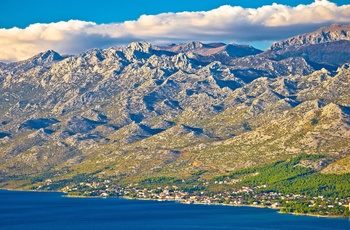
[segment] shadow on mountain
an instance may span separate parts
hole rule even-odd
[[[222,80],[215,78],[215,80],[218,86],[221,88],[227,87],[231,89],[232,90],[234,90],[241,87],[242,85],[236,82],[237,81],[226,80],[228,81]]]
[[[131,114],[129,115],[130,119],[136,123],[140,123],[144,118],[143,114],[141,113],[137,113],[139,114]]]
[[[0,138],[3,138],[11,136],[11,134],[2,132],[0,132]]]
[[[103,124],[104,123],[93,121],[92,120],[79,116],[74,116],[70,118],[67,123],[69,131],[73,132],[74,133],[85,133],[90,131],[94,129],[99,125]]]
[[[250,83],[256,79],[263,76],[274,77],[276,76],[270,76],[270,74],[268,72],[260,70],[252,69],[254,68],[248,68],[250,69],[234,70],[233,69],[233,74],[237,77],[244,81],[246,84]]]
[[[41,118],[37,119],[34,119],[28,120],[20,125],[18,129],[18,130],[29,129],[29,130],[34,129],[38,129],[45,128],[52,125],[57,123],[59,122],[57,119],[53,118]]]
[[[145,131],[150,134],[153,135],[157,134],[165,130],[166,129],[153,129],[145,125],[141,124],[139,126]]]
[[[199,135],[203,134],[203,129],[201,128],[197,128],[185,125],[182,125],[184,129],[194,133],[195,135]]]

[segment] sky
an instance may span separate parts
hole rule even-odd
[[[106,48],[116,45],[125,45],[133,41],[145,41],[157,44],[179,43],[193,41],[249,44],[261,49],[265,49],[274,42],[302,33],[310,32],[324,26],[335,23],[350,24],[350,4],[349,0],[251,0],[118,0],[87,0],[83,1],[65,0],[56,1],[38,0],[1,0],[0,5],[2,12],[0,16],[0,61],[6,62],[23,60],[46,50],[52,49],[62,54],[77,54],[91,48]]]

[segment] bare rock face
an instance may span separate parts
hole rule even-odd
[[[296,36],[283,41],[278,42],[274,44],[265,52],[261,55],[279,59],[289,57],[295,57],[300,56],[310,61],[315,65],[319,64],[330,65],[335,67],[342,64],[349,62],[350,46],[350,25],[343,25],[335,24],[330,26],[321,28],[311,33],[299,35]]]
[[[350,61],[349,26],[333,25],[308,34],[301,35],[276,43],[268,50],[263,52],[249,46],[219,43],[206,44],[198,42],[165,46],[154,46],[146,42],[134,42],[125,47],[111,47],[107,49],[92,49],[75,56],[62,56],[54,51],[48,51],[21,62],[6,64],[0,63],[0,173],[20,178],[56,171],[60,173],[77,170],[97,171],[108,176],[122,176],[179,172],[190,174],[196,169],[205,170],[214,174],[221,170],[232,170],[274,161],[303,153],[330,155],[335,162],[328,165],[329,161],[311,162],[302,162],[302,166],[325,172],[333,172],[338,168],[343,170],[345,166],[336,161],[349,155],[350,119],[350,70],[346,60]],[[7,177],[0,179],[5,182]]]
[[[348,25],[333,24],[333,25],[327,27],[323,27],[313,32],[306,34],[298,35],[283,41],[278,42],[274,44],[270,47],[270,50],[280,50],[285,49],[289,47],[293,47],[295,48],[303,46],[313,45],[317,44],[333,42],[342,41],[350,41],[350,26]]]

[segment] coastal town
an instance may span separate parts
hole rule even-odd
[[[205,190],[195,189],[190,191],[180,190],[177,185],[158,187],[151,189],[142,187],[138,184],[129,184],[124,187],[114,185],[109,179],[102,182],[95,182],[87,183],[83,182],[73,185],[67,186],[61,190],[69,196],[78,197],[120,197],[130,199],[141,199],[163,201],[172,201],[187,204],[217,204],[235,206],[247,206],[278,209],[282,213],[286,213],[301,214],[319,216],[350,217],[350,196],[346,198],[327,198],[322,196],[312,197],[300,194],[283,194],[275,192],[260,192],[261,189],[266,189],[267,185],[251,187],[244,187],[234,190],[216,193],[208,192]],[[222,184],[227,183],[224,181],[215,181],[214,184]],[[51,180],[47,180],[47,185],[51,184]],[[209,181],[203,184],[208,185]]]

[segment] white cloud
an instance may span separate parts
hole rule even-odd
[[[290,36],[314,30],[321,26],[333,23],[350,23],[350,5],[339,6],[327,0],[318,0],[308,5],[299,5],[294,7],[278,4],[269,5],[254,9],[250,8],[235,7],[226,5],[210,11],[194,12],[166,13],[155,15],[142,15],[137,21],[127,21],[123,23],[97,24],[93,22],[88,22],[75,20],[46,24],[37,23],[22,29],[17,28],[5,29],[0,29],[0,60],[7,61],[21,60],[32,56],[44,50],[53,49],[61,53],[75,54],[90,48],[98,47],[103,48],[113,45],[123,45],[135,40],[144,40],[154,43],[168,43],[194,40],[207,41],[230,41],[244,43],[252,43],[284,39]]]

